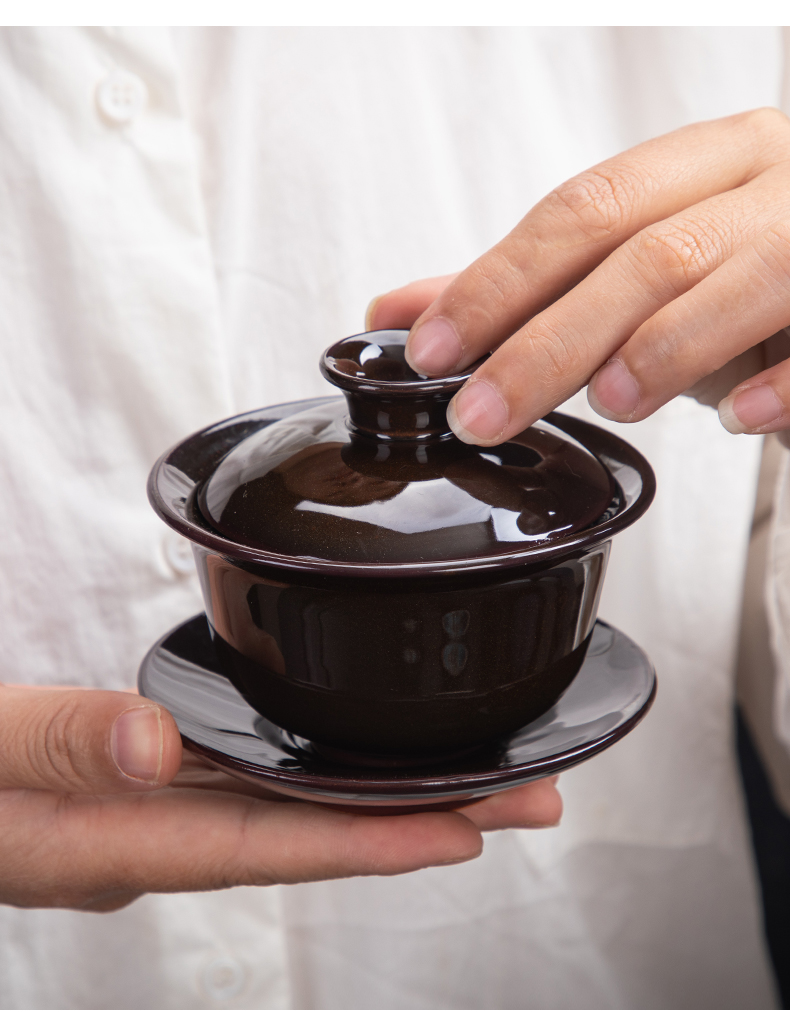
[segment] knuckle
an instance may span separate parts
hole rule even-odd
[[[711,271],[721,259],[723,239],[712,227],[694,223],[674,223],[670,225],[658,225],[644,229],[634,240],[632,254],[638,267],[647,269],[654,279],[655,275],[670,282],[678,293],[684,291]]]
[[[34,772],[44,780],[55,785],[82,786],[85,780],[80,771],[81,759],[79,752],[78,702],[67,696],[51,709],[47,709],[40,719],[40,723],[36,733],[27,735],[27,751],[28,761]]]
[[[743,114],[750,127],[760,134],[771,137],[780,136],[790,139],[790,118],[782,111],[774,107],[762,107]]]
[[[774,223],[767,231],[766,236],[774,248],[785,258],[790,258],[790,221],[780,221]]]
[[[489,311],[492,318],[497,309],[506,307],[513,300],[513,291],[526,286],[526,277],[525,268],[514,259],[510,251],[496,245],[478,266],[481,276],[493,298],[496,308]]]
[[[4,828],[2,851],[2,875],[0,879],[0,902],[23,908],[73,906],[82,899],[81,886],[82,868],[69,867],[68,843],[61,831],[61,821],[58,817],[59,799],[54,801],[43,791],[17,789],[3,791],[0,806],[0,815]],[[46,827],[46,831],[31,832],[30,826]]]
[[[780,221],[771,226],[763,235],[761,258],[768,271],[768,278],[772,275],[778,277],[782,285],[786,285],[788,276],[790,276],[790,222]]]
[[[629,366],[638,380],[644,398],[662,397],[668,385],[673,386],[680,380],[679,392],[689,386],[692,380],[687,378],[690,370],[695,370],[697,361],[704,361],[709,372],[713,371],[726,361],[727,351],[715,335],[697,335],[692,347],[689,346],[688,332],[682,311],[671,303],[639,329],[631,351]]]
[[[104,821],[100,806],[79,796],[28,789],[0,791],[0,823],[4,828],[2,843],[2,874],[0,878],[0,902],[21,908],[60,908],[109,912],[127,905],[143,894],[145,884],[136,872],[133,858],[123,859],[118,849],[99,844]]]
[[[267,859],[259,855],[256,843],[260,827],[261,808],[256,799],[249,798],[244,801],[240,814],[235,844],[226,851],[221,873],[222,887],[238,885],[268,885],[280,879]],[[251,855],[256,855],[255,861],[251,861]]]
[[[643,350],[643,358],[640,371],[642,378],[642,384],[645,390],[651,390],[653,377],[661,377],[676,370],[685,350],[685,342],[681,336],[679,329],[671,328],[662,328],[659,336],[648,344],[647,348]]]
[[[561,184],[547,198],[566,219],[570,212],[574,225],[590,238],[604,238],[616,235],[627,225],[632,216],[638,194],[644,187],[644,181],[631,170],[621,166],[607,170],[603,167],[589,170]]]
[[[784,161],[790,158],[790,118],[782,111],[773,107],[763,107],[734,116],[735,122],[745,127],[751,139],[758,162]]]
[[[539,356],[541,383],[548,391],[564,388],[569,376],[579,371],[581,359],[585,356],[577,336],[567,328],[562,327],[546,318],[539,317],[530,322],[528,333],[532,361],[537,352]]]

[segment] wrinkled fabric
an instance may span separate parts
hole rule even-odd
[[[782,37],[777,29],[396,29],[120,30],[32,29],[0,32],[0,384],[3,537],[0,541],[3,677],[15,681],[130,687],[140,658],[158,634],[202,608],[195,579],[179,561],[182,547],[145,503],[145,476],[158,455],[184,434],[235,411],[330,392],[315,365],[324,346],[358,330],[369,298],[414,278],[457,271],[508,231],[533,203],[564,178],[633,144],[683,124],[781,101]],[[615,541],[600,613],[647,649],[660,675],[657,701],[645,723],[615,747],[561,778],[566,817],[557,829],[491,834],[477,862],[402,876],[189,896],[149,896],[112,915],[0,909],[0,1007],[13,1008],[762,1008],[774,1006],[732,742],[733,666],[740,595],[761,441],[728,436],[712,411],[685,398],[629,429],[611,425],[645,453],[657,471],[659,493],[648,515]],[[145,83],[147,104],[131,123],[109,123],[96,103],[96,89],[113,69],[132,73]],[[576,396],[567,409],[608,427]]]

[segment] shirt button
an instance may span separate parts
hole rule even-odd
[[[110,72],[96,87],[96,102],[101,113],[106,120],[115,125],[125,125],[131,123],[143,109],[147,100],[147,90],[144,82],[137,76],[126,71],[117,70]]]
[[[190,542],[173,531],[168,531],[164,538],[163,550],[166,561],[177,575],[189,575],[195,572],[194,559]]]
[[[244,967],[235,959],[225,956],[221,956],[214,959],[204,967],[202,975],[202,982],[204,990],[208,997],[215,1002],[225,1003],[239,996],[244,989],[246,982],[246,973]]]

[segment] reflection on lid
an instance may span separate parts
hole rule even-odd
[[[394,498],[383,501],[377,501],[357,506],[335,506],[317,502],[301,501],[295,509],[322,513],[358,521],[403,534],[410,534],[469,524],[487,522],[493,509],[460,488],[440,478],[405,486]]]
[[[231,540],[283,556],[387,564],[490,556],[557,539],[592,524],[609,508],[615,490],[609,473],[592,453],[554,426],[542,421],[505,444],[484,450],[451,440],[421,444],[411,441],[384,443],[347,431],[343,403],[338,401],[289,417],[246,438],[226,456],[199,494],[199,507],[210,524]]]

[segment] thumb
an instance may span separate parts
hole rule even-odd
[[[177,773],[181,758],[181,741],[175,722],[167,710],[132,693],[76,689],[35,689],[0,685],[0,788],[26,788],[54,790],[59,792],[100,794],[147,790],[167,784]]]
[[[375,298],[371,302],[367,308],[365,322],[366,330],[387,329],[410,329],[413,324],[458,274],[419,280]]]

